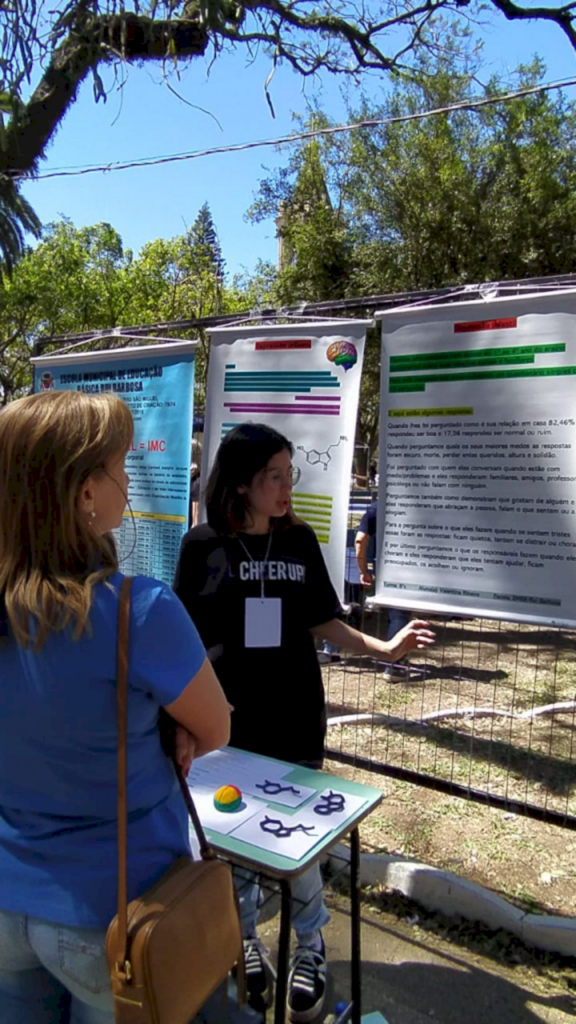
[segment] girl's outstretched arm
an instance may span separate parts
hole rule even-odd
[[[435,635],[427,621],[421,620],[412,620],[390,640],[383,641],[355,629],[336,617],[327,622],[312,628],[311,633],[315,636],[327,641],[355,654],[366,655],[385,661],[396,662],[413,649],[426,649],[434,643]]]

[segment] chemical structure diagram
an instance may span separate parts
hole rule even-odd
[[[304,446],[298,445],[297,450],[302,451],[306,458],[307,464],[314,466],[320,464],[325,472],[331,460],[330,450],[339,446],[342,441],[347,441],[347,436],[340,436],[338,441],[328,446],[327,450],[319,451],[316,449],[306,450]]]

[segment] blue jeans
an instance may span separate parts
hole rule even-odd
[[[0,1019],[3,1024],[115,1024],[109,972],[104,952],[105,931],[71,927],[0,910]]]
[[[386,639],[388,640],[392,639],[394,635],[410,622],[412,617],[409,611],[402,609],[388,608],[388,622]]]
[[[323,653],[330,655],[338,654],[340,651],[340,647],[336,644],[334,644],[328,641],[324,640],[322,649]]]
[[[64,926],[19,914],[0,911],[0,1024],[115,1024],[109,973],[104,951],[105,931]],[[225,1003],[219,989],[207,1002],[191,1024],[259,1024],[262,1018],[248,1007],[240,1009],[232,999]]]
[[[292,909],[292,923],[296,932],[298,943],[302,945],[309,945],[317,932],[327,924],[330,918],[323,900],[323,883],[319,863],[291,881]],[[257,873],[241,867],[235,867],[233,873],[239,900],[242,929],[244,937],[254,936],[256,932],[260,889]]]

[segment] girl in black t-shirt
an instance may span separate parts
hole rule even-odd
[[[317,768],[321,768],[326,724],[324,691],[313,638],[318,637],[358,654],[395,662],[413,648],[425,648],[434,641],[426,621],[413,621],[386,643],[357,631],[338,618],[341,609],[313,530],[295,517],[290,504],[294,475],[291,442],[269,426],[248,423],[233,429],[220,444],[206,489],[207,523],[191,529],[182,542],[174,587],[195,622],[233,709],[231,744],[238,748]],[[321,929],[329,919],[323,903],[320,871],[317,865],[293,882],[292,891],[295,907],[294,924],[298,941],[290,970],[288,1003],[292,1021],[307,1022],[319,1013],[325,997],[326,963]],[[247,877],[240,893],[250,1003],[259,1009],[268,1004],[271,993],[270,971],[262,945],[256,937],[257,886]]]

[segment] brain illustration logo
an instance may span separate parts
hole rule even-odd
[[[356,346],[352,342],[342,340],[333,342],[329,345],[326,353],[328,360],[338,366],[342,366],[346,372],[352,368],[356,363],[358,358]]]

